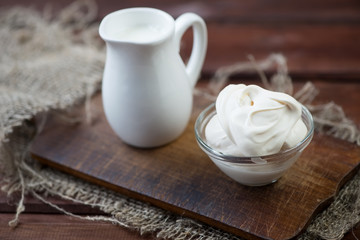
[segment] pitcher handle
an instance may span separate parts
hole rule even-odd
[[[188,63],[186,67],[186,71],[190,79],[190,83],[192,87],[194,87],[199,77],[201,69],[203,65],[205,57],[207,46],[207,30],[206,25],[203,19],[199,16],[193,13],[185,13],[178,17],[175,22],[175,42],[180,51],[180,45],[182,36],[189,27],[193,27],[193,46],[190,58]]]

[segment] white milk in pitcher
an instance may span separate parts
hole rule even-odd
[[[137,25],[135,26],[130,28],[126,28],[122,29],[114,35],[115,39],[120,41],[137,42],[148,42],[153,41],[159,38],[160,33],[161,35],[161,30],[157,27],[150,25]]]

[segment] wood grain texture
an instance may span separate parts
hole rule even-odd
[[[295,24],[300,22],[305,23],[322,23],[327,24],[340,23],[351,24],[360,23],[360,3],[356,0],[344,0],[340,1],[334,0],[308,0],[298,1],[274,0],[270,2],[266,0],[249,0],[240,2],[236,0],[225,0],[221,1],[213,0],[200,0],[196,1],[190,0],[159,0],[155,1],[139,0],[124,0],[120,1],[114,0],[96,0],[98,7],[98,19],[103,18],[106,14],[119,9],[133,7],[153,7],[161,9],[168,12],[175,17],[187,11],[191,11],[201,15],[209,22],[237,22],[241,24],[254,23],[272,23]],[[2,0],[0,6],[11,6],[16,4],[28,7],[33,7],[43,11],[44,6],[51,7],[54,12],[67,6],[73,2],[73,0],[64,0],[52,1],[34,0],[30,1],[24,0]]]
[[[348,178],[360,162],[360,148],[352,144],[323,135],[315,135],[313,141],[293,167],[275,184],[258,188],[246,187],[236,183],[220,172],[197,146],[193,132],[193,126],[196,115],[209,103],[199,98],[195,99],[194,114],[186,131],[177,141],[163,147],[152,149],[140,149],[127,146],[118,139],[109,127],[102,113],[101,99],[98,95],[94,100],[93,107],[96,113],[96,118],[92,126],[84,124],[71,127],[51,122],[35,142],[32,149],[33,154],[42,162],[93,182],[182,215],[191,217],[241,236],[252,238],[277,239],[287,239],[295,236],[305,227],[313,216],[330,202],[340,187]]]
[[[252,54],[258,60],[266,57],[272,53],[281,53],[287,58],[289,70],[293,78],[315,78],[319,77],[337,79],[340,77],[354,78],[358,79],[357,69],[360,64],[360,50],[357,46],[360,41],[359,33],[360,29],[359,25],[353,26],[336,25],[322,26],[294,25],[283,26],[271,25],[252,25],[213,24],[208,25],[209,37],[209,45],[204,67],[204,72],[212,73],[221,66],[226,66],[238,62],[246,61],[249,54]]]
[[[14,215],[12,214],[1,214],[0,223],[0,240],[13,240],[34,239],[38,240],[61,239],[71,240],[80,239],[92,240],[107,239],[135,240],[148,240],[153,239],[152,236],[142,236],[138,233],[127,230],[113,224],[98,222],[95,223],[90,221],[75,219],[76,218],[55,214],[21,214],[21,221],[25,224],[22,224],[15,229],[9,227],[8,222],[13,219]]]
[[[64,200],[57,197],[47,196],[47,200],[52,203],[66,210],[75,214],[103,214],[103,212],[97,208]],[[37,199],[28,194],[24,201],[25,208],[24,213],[49,214],[57,214],[61,213],[61,212]],[[6,195],[5,192],[0,191],[0,213],[12,213],[16,212],[17,204],[20,199],[20,193],[14,193],[13,195],[9,196]]]
[[[170,13],[175,18],[185,12],[194,12],[203,17],[207,24],[209,36],[208,50],[203,69],[203,74],[209,78],[220,67],[246,60],[248,54],[254,55],[256,59],[261,59],[272,53],[281,53],[285,55],[288,61],[288,68],[294,78],[312,78],[317,77],[335,79],[343,77],[357,81],[360,77],[360,50],[359,46],[360,38],[360,2],[355,0],[346,0],[342,1],[332,0],[295,1],[277,0],[269,2],[265,0],[245,1],[228,0],[224,1],[213,0],[209,1],[168,1],[164,0],[153,2],[143,0],[127,1],[104,0],[98,2],[98,20],[102,19],[106,14],[123,8],[144,6],[158,8]],[[24,0],[17,0],[18,3],[27,6],[34,6],[40,9],[44,8],[46,2],[41,0],[28,1]],[[186,60],[191,48],[191,33],[183,39],[182,50]],[[54,9],[60,9],[70,4],[72,0],[63,0],[46,4]],[[14,5],[13,0],[2,0],[0,6]],[[240,73],[240,76],[256,76],[253,72]]]
[[[84,220],[80,220],[62,215],[54,214],[22,214],[21,217],[22,224],[14,230],[8,226],[8,222],[13,219],[14,214],[8,214],[0,213],[0,240],[15,240],[34,239],[38,240],[61,239],[71,240],[84,239],[90,240],[107,239],[136,240],[145,240],[156,239],[152,236],[142,236],[138,233],[107,223],[91,222]],[[360,225],[353,228],[350,232],[346,234],[343,240],[357,240],[360,235]]]

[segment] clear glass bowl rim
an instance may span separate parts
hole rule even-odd
[[[303,140],[293,147],[279,152],[278,153],[260,156],[253,156],[243,157],[228,155],[226,155],[210,147],[201,137],[200,131],[204,130],[205,126],[203,126],[204,119],[205,120],[209,121],[210,117],[208,116],[211,114],[215,114],[216,110],[215,107],[215,103],[212,103],[201,112],[196,120],[194,128],[195,132],[195,136],[197,141],[199,145],[208,155],[217,159],[217,160],[234,163],[243,164],[254,164],[254,159],[261,159],[266,160],[266,163],[275,162],[282,162],[287,160],[286,156],[291,154],[297,151],[302,151],[310,142],[313,136],[314,130],[314,124],[312,116],[309,110],[302,104],[302,119],[304,115],[307,119],[308,123],[304,124],[309,128],[307,134]]]

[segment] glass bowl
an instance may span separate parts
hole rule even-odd
[[[308,131],[304,139],[295,146],[272,155],[242,157],[226,155],[214,149],[208,145],[205,136],[205,130],[206,126],[210,120],[216,113],[215,104],[213,103],[201,112],[195,123],[195,133],[198,144],[200,147],[209,157],[219,169],[232,179],[244,185],[251,186],[263,186],[277,181],[292,165],[298,158],[311,141],[314,133],[314,125],[311,113],[309,111],[306,107],[302,106],[302,119],[308,130]]]

